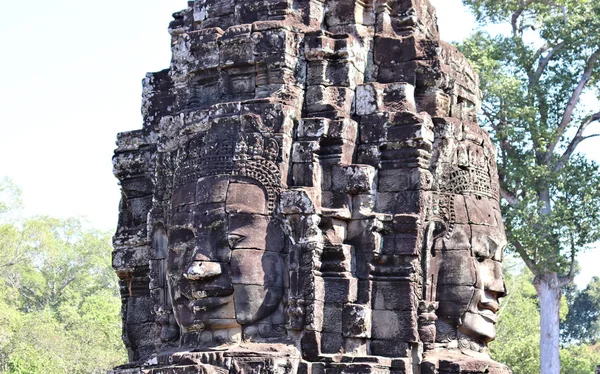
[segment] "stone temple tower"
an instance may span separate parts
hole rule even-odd
[[[501,267],[506,238],[499,207],[496,151],[475,117],[481,102],[477,76],[462,54],[439,39],[435,11],[426,0],[195,0],[175,15],[168,29],[172,37],[172,60],[169,69],[147,75],[143,83],[143,129],[119,134],[113,162],[122,190],[118,229],[114,238],[114,267],[120,279],[123,307],[123,335],[131,363],[116,368],[112,373],[332,373],[449,374],[510,373],[510,369],[489,359],[487,343],[495,338],[499,298],[506,293]]]

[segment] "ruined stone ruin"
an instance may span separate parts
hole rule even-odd
[[[171,68],[147,75],[143,84],[143,129],[119,134],[113,169],[123,188],[119,222],[114,241],[114,267],[120,279],[123,304],[123,335],[131,363],[115,369],[113,373],[299,373],[309,374],[374,373],[413,374],[510,373],[508,368],[488,358],[486,343],[494,339],[499,299],[506,292],[500,266],[506,241],[500,210],[496,151],[475,117],[481,100],[477,76],[462,54],[439,39],[435,11],[426,0],[195,0],[175,15],[169,29],[172,39]]]

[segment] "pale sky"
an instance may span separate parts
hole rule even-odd
[[[97,228],[112,230],[116,227],[119,196],[117,181],[113,176],[111,159],[117,132],[141,128],[141,81],[146,72],[162,70],[170,65],[170,39],[167,29],[172,13],[186,7],[186,0],[106,0],[94,2],[75,0],[36,0],[18,1],[0,0],[0,70],[3,79],[0,85],[1,134],[0,139],[0,177],[8,176],[21,186],[27,214],[45,214],[55,216],[84,216]],[[437,9],[442,38],[448,41],[460,40],[470,33],[474,26],[474,19],[463,7],[460,0],[430,0]],[[592,275],[600,275],[596,265],[600,263],[600,249],[581,255],[580,260],[585,266],[577,284],[585,285]],[[592,157],[600,161],[600,155],[591,151],[595,145],[587,143],[586,149]]]

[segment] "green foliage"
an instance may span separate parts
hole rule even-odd
[[[600,238],[600,167],[577,153],[577,148],[582,142],[600,135],[599,131],[589,133],[600,120],[600,112],[593,104],[586,107],[584,97],[598,96],[600,89],[600,34],[589,30],[600,30],[600,2],[592,0],[463,0],[464,4],[471,7],[483,28],[490,23],[504,24],[509,32],[493,36],[480,30],[458,46],[473,63],[480,76],[483,95],[481,122],[489,131],[498,147],[498,164],[503,211],[510,248],[520,256],[535,277],[536,283],[553,296],[545,299],[550,303],[557,299],[561,288],[573,281],[578,253]],[[559,362],[558,340],[558,327],[549,311],[556,309],[551,305],[544,305],[540,341],[544,343],[542,373],[550,373]],[[514,362],[515,372],[521,371],[525,361]]]
[[[111,266],[111,247],[109,234],[86,227],[85,223],[77,219],[59,219],[47,217],[19,218],[18,190],[11,184],[0,184],[0,191],[13,191],[7,196],[18,197],[0,202],[4,212],[11,212],[10,216],[0,216],[0,373],[102,373],[126,360],[121,340],[120,301],[117,284]]]
[[[600,88],[600,34],[587,31],[600,29],[600,3],[596,1],[502,0],[463,0],[474,12],[481,23],[504,23],[511,28],[512,34],[491,36],[481,31],[464,41],[459,47],[473,63],[480,75],[484,99],[481,121],[490,131],[499,147],[499,170],[504,201],[504,214],[511,244],[537,276],[554,272],[572,275],[571,266],[577,253],[588,245],[600,239],[600,191],[596,187],[600,181],[600,173],[598,165],[578,155],[575,148],[588,137],[589,127],[600,119],[600,112],[594,113],[583,105],[581,99],[585,93],[597,93]]]
[[[597,343],[600,339],[600,277],[593,277],[585,290],[572,292],[569,298],[570,299],[569,312],[564,324],[562,326],[561,337],[564,343],[576,343],[580,342],[584,343],[593,344]]]
[[[520,262],[508,256],[505,264],[506,284],[510,294],[501,301],[501,310],[497,327],[498,336],[489,346],[491,356],[496,360],[507,364],[512,370],[514,374],[528,374],[540,372],[540,350],[539,346],[540,318],[538,307],[538,298],[532,284],[533,274],[525,267],[519,266]],[[588,374],[593,373],[600,356],[600,345],[593,346],[584,344],[571,344],[561,349],[561,374]],[[567,314],[566,297],[561,303],[561,314]]]
[[[512,369],[514,374],[529,374],[539,372],[540,368],[540,352],[539,347],[540,319],[536,292],[532,284],[533,274],[525,269],[514,274],[510,272],[506,273],[506,284],[510,294],[501,300],[501,308],[497,330],[498,336],[489,346],[491,355],[495,360],[505,363]],[[508,258],[507,262],[512,263]]]
[[[581,344],[583,345],[572,345],[565,348],[561,349],[560,353],[561,361],[561,374],[590,374],[595,372],[595,368],[599,364],[600,350],[600,345],[591,346]]]

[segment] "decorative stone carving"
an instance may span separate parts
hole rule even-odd
[[[121,283],[125,340],[131,363],[115,369],[114,373],[441,373],[511,373],[506,367],[489,359],[486,344],[494,338],[499,298],[506,293],[501,271],[502,252],[506,243],[500,212],[494,147],[475,121],[480,99],[477,76],[457,49],[439,40],[434,10],[426,0],[358,1],[322,0],[193,0],[170,24],[173,57],[169,70],[148,74],[144,82],[142,130],[119,134],[113,163],[123,191],[113,261]]]

